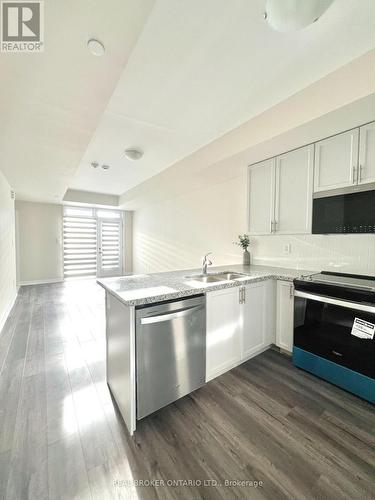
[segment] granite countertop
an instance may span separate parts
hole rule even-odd
[[[278,279],[291,281],[295,278],[305,275],[313,274],[313,271],[300,270],[277,267],[233,265],[209,267],[209,274],[224,271],[233,271],[247,274],[247,276],[231,281],[220,281],[213,283],[204,283],[191,279],[186,276],[201,273],[201,269],[180,270],[169,272],[142,274],[135,274],[112,278],[97,279],[98,284],[111,293],[128,306],[138,306],[203,293],[210,291],[240,286],[269,279]]]

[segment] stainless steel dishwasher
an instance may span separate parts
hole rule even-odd
[[[197,389],[205,384],[206,354],[206,322],[205,297],[201,295],[190,298],[175,300],[141,307],[136,309],[136,348],[137,420],[142,418]]]

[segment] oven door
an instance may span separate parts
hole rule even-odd
[[[324,296],[304,291],[295,290],[294,319],[294,346],[338,364],[371,378],[375,379],[375,336],[371,339],[371,332],[375,323],[375,304],[357,303],[337,298]]]

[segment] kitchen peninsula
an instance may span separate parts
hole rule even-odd
[[[291,351],[293,315],[293,306],[288,307],[288,297],[292,297],[293,279],[310,273],[306,271],[271,267],[234,265],[212,268],[205,279],[197,269],[150,274],[131,275],[97,280],[106,292],[107,381],[130,434],[135,433],[137,420],[146,415],[147,411],[140,411],[140,403],[144,406],[145,395],[139,391],[149,390],[148,399],[159,398],[157,409],[172,401],[170,394],[154,395],[151,387],[137,379],[140,363],[147,374],[147,367],[157,370],[156,366],[171,365],[171,360],[163,362],[164,352],[157,354],[155,346],[146,355],[143,351],[151,340],[139,342],[141,324],[154,325],[161,321],[164,326],[161,335],[167,335],[172,316],[186,336],[187,327],[192,329],[192,335],[197,335],[190,348],[185,347],[190,336],[184,339],[184,348],[176,346],[175,331],[170,331],[169,340],[174,346],[174,355],[180,358],[176,376],[177,383],[172,387],[176,394],[175,399],[191,391],[184,381],[187,372],[194,371],[200,379],[195,382],[196,388],[276,344],[286,351]],[[148,314],[145,320],[143,311],[148,307],[155,311],[155,306],[167,305],[167,310],[161,313]],[[171,373],[165,373],[166,380],[174,379]],[[158,378],[158,373],[153,372],[151,383]],[[152,356],[159,356],[158,360],[153,363]],[[196,364],[200,358],[201,362],[199,369]],[[198,337],[197,330],[204,332]],[[144,318],[139,321],[137,314]],[[179,387],[185,383],[184,390]],[[187,302],[180,306],[182,300]],[[177,365],[174,359],[172,365]]]

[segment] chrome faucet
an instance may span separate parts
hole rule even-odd
[[[202,268],[202,274],[207,274],[207,267],[213,264],[212,263],[212,262],[209,258],[208,260],[208,255],[211,255],[212,253],[213,252],[209,252],[203,257]]]

